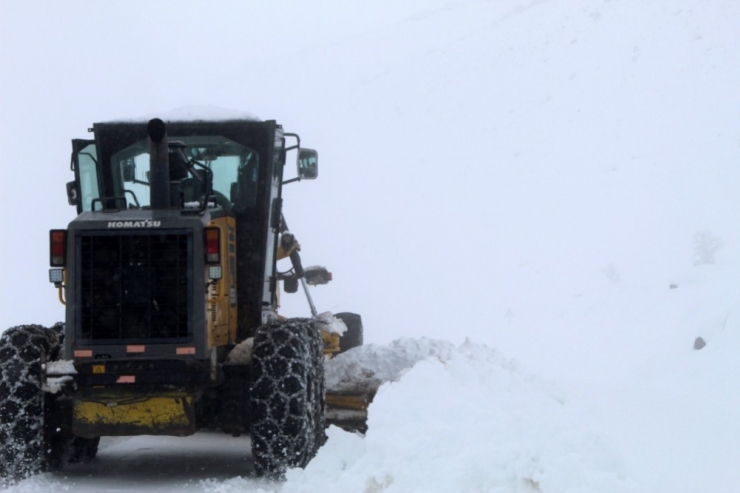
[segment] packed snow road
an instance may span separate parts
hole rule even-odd
[[[120,492],[167,492],[178,491],[191,492],[214,491],[215,486],[233,478],[239,477],[242,488],[247,491],[274,491],[280,486],[276,483],[254,477],[254,471],[248,437],[232,437],[222,433],[202,432],[190,437],[157,437],[105,438],[101,441],[99,453],[92,463],[69,466],[60,472],[42,474],[28,479],[3,491],[11,492],[70,491],[85,493]]]

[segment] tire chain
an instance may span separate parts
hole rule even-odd
[[[280,479],[288,467],[304,467],[325,441],[324,424],[324,396],[325,392],[322,339],[312,319],[292,319],[285,321],[275,322],[259,328],[255,336],[250,394],[250,409],[252,448],[257,474]]]
[[[3,446],[0,452],[0,478],[0,482],[16,481],[44,470],[60,468],[63,463],[83,462],[91,460],[96,454],[99,438],[87,439],[61,433],[61,418],[52,395],[44,392],[42,388],[42,364],[57,359],[62,347],[64,335],[64,324],[59,323],[49,329],[39,325],[24,325],[11,328],[0,335],[0,442]]]
[[[0,456],[0,476],[13,480],[22,478],[46,468],[46,441],[44,423],[44,412],[47,398],[41,387],[42,364],[56,357],[60,349],[62,336],[59,330],[50,330],[38,325],[23,325],[7,329],[0,337],[0,442],[3,446]]]

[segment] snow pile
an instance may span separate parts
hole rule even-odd
[[[446,341],[404,339],[385,347],[370,345],[347,353],[356,361],[362,360],[380,378],[399,381],[382,386],[369,410],[368,431],[364,438],[333,427],[328,430],[329,440],[305,470],[290,470],[281,493],[380,491],[390,492],[499,492],[617,492],[642,490],[626,480],[621,459],[605,445],[583,410],[560,395],[549,383],[527,375],[488,347],[468,342],[456,348]]]
[[[76,368],[74,366],[74,360],[59,360],[57,361],[53,361],[46,363],[45,369],[47,375],[53,375],[57,376],[62,375],[70,375],[77,374]]]
[[[346,323],[340,319],[334,316],[332,312],[328,311],[317,315],[316,320],[318,325],[320,329],[325,331],[329,333],[335,333],[340,335],[340,336],[344,334],[347,329]]]
[[[69,375],[58,377],[47,377],[42,386],[42,390],[49,393],[54,394],[60,392],[67,383],[73,381],[73,377]]]
[[[448,360],[454,350],[454,345],[449,342],[438,341],[425,338],[417,339],[404,338],[394,341],[388,345],[371,344],[356,348],[339,355],[326,363],[326,381],[327,389],[338,392],[362,393],[375,392],[382,383],[397,381],[404,372],[420,361],[432,357],[442,360]]]
[[[252,359],[254,341],[254,337],[250,337],[235,346],[226,358],[225,364],[249,364]]]

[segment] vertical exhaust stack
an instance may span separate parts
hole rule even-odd
[[[171,207],[170,194],[170,184],[169,153],[165,122],[156,118],[149,121],[147,127],[147,132],[149,136],[150,158],[150,205],[152,209],[167,209]]]

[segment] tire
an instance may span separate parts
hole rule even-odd
[[[255,469],[258,475],[276,479],[282,478],[289,467],[304,467],[316,453],[325,440],[324,425],[325,397],[323,341],[314,323],[311,319],[291,319],[271,323],[259,328],[255,335],[251,371],[250,398],[250,430]]]
[[[97,451],[98,439],[86,439],[73,436],[62,431],[66,414],[55,403],[55,396],[44,392],[42,388],[42,365],[57,358],[61,349],[63,337],[63,326],[59,324],[50,330],[36,324],[13,327],[0,335],[0,441],[3,445],[0,455],[0,476],[11,481],[19,480],[42,471],[58,469],[66,462],[80,462],[91,459]]]
[[[66,463],[88,463],[96,457],[98,450],[100,439],[100,437],[90,439],[76,436],[73,436],[68,438],[68,447],[62,455]]]
[[[340,354],[350,349],[364,345],[363,344],[364,334],[361,316],[358,314],[347,312],[343,312],[341,313],[335,314],[335,317],[342,320],[347,327],[347,331],[340,337]]]

